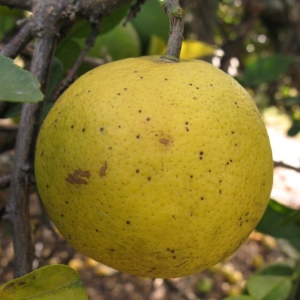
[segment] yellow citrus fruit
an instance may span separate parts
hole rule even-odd
[[[189,275],[204,270],[229,256],[245,241],[264,213],[268,201],[272,183],[273,165],[269,141],[265,127],[255,104],[247,92],[231,77],[210,64],[200,61],[185,61],[178,63],[158,63],[158,57],[143,57],[122,60],[104,65],[87,73],[76,81],[59,99],[46,118],[40,132],[37,144],[35,166],[38,189],[49,215],[65,239],[79,251],[90,257],[115,269],[146,277],[177,277]]]

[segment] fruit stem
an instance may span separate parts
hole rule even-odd
[[[165,54],[161,56],[160,61],[167,62],[178,62],[180,54],[182,44],[184,27],[183,16],[183,11],[179,4],[179,0],[161,0],[161,4],[163,8],[168,15],[170,24],[170,30],[168,42],[167,47]]]

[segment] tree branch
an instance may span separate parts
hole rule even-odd
[[[29,43],[33,36],[31,30],[31,23],[29,20],[26,24],[10,42],[4,47],[0,53],[0,54],[11,58],[15,58],[25,46]]]
[[[284,163],[285,162],[278,161],[274,161],[274,167],[282,167],[288,169],[293,170],[297,172],[300,172],[300,168],[299,167],[295,167]]]
[[[0,5],[4,5],[7,6],[11,8],[15,8],[27,10],[30,10],[33,5],[34,1],[37,1],[35,0],[0,0]]]
[[[168,41],[167,48],[165,54],[161,57],[161,61],[172,62],[178,62],[179,60],[182,43],[183,37],[184,26],[183,19],[183,11],[179,4],[179,0],[165,0],[161,1],[163,8],[168,15],[170,24],[170,33]]]

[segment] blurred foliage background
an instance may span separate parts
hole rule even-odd
[[[257,229],[235,255],[207,271],[189,278],[169,280],[151,279],[143,279],[116,272],[75,252],[58,234],[46,215],[33,189],[31,203],[32,225],[36,251],[35,268],[50,264],[62,263],[70,266],[79,272],[92,300],[103,299],[163,299],[167,300],[188,299],[217,300],[221,299],[242,300],[300,300],[300,199],[295,207],[289,207],[271,199],[267,210]],[[288,120],[286,128],[286,135],[298,138],[300,129],[300,98],[299,94],[300,74],[300,0],[182,0],[181,4],[184,10],[185,26],[184,41],[181,55],[182,59],[202,59],[212,63],[231,75],[245,87],[252,96],[262,113],[272,108],[273,113]],[[78,71],[77,76],[101,64],[115,60],[144,55],[163,55],[169,32],[168,18],[160,6],[158,0],[146,0],[135,18],[127,20],[129,6],[120,7],[105,18],[101,31]],[[85,45],[86,39],[91,33],[90,24],[85,20],[78,20],[70,27],[60,29],[60,38],[52,65],[48,88],[45,98],[44,117],[57,98],[61,80],[67,76]],[[16,135],[22,102],[13,98],[11,101],[0,101],[0,176],[11,173]],[[19,30],[32,13],[0,6],[0,49],[4,47]],[[12,279],[12,260],[13,256],[10,227],[2,217],[0,223],[1,246],[0,251],[0,284]],[[16,59],[14,63],[28,70],[35,46],[33,42],[26,46]],[[3,185],[0,192],[0,217],[5,216],[5,206],[7,202],[8,186]],[[0,84],[2,91],[8,88]],[[4,73],[4,69],[0,68],[0,75]],[[294,171],[299,171],[299,167],[294,167]]]

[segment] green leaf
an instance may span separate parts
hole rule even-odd
[[[9,9],[9,8],[4,6],[0,6],[0,41],[4,36],[4,35],[12,30],[16,24],[16,21],[17,19],[22,17],[22,13],[21,10],[15,9]]]
[[[239,296],[235,296],[223,298],[223,300],[256,300],[252,297],[247,295],[241,295]]]
[[[63,76],[63,72],[64,70],[63,65],[59,59],[55,57],[54,58],[52,62],[52,65],[50,73],[49,82],[47,92],[45,96],[45,99],[49,99],[53,91],[58,84],[61,80]]]
[[[101,25],[100,32],[101,35],[106,33],[108,32],[117,26],[127,14],[129,9],[129,6],[131,6],[127,4],[122,6],[121,6],[116,9],[109,15],[104,17],[103,21]]]
[[[283,262],[281,263],[275,263],[268,265],[265,267],[257,271],[255,275],[267,275],[280,276],[284,276],[288,277],[293,275],[294,269],[294,265],[288,262]]]
[[[300,258],[300,238],[296,239],[288,239],[290,240],[284,239],[278,239],[277,242],[280,249],[283,253],[292,259],[297,260],[299,260]]]
[[[272,236],[276,238],[293,239],[300,239],[300,225],[294,222],[287,223],[286,221],[288,216],[293,210],[286,207],[278,203],[271,199],[267,208],[261,220],[257,226],[256,229],[261,232]]]
[[[259,85],[263,83],[269,83],[277,79],[287,71],[287,70],[294,61],[294,58],[290,56],[286,56],[278,54],[274,54],[266,57],[260,57],[256,60],[250,63],[246,68],[244,73],[243,84],[250,86],[255,86]]]
[[[11,300],[27,300],[31,299],[50,300],[56,299],[63,300],[75,299],[78,300],[87,300],[88,297],[77,272],[71,268],[64,265],[55,265],[51,266],[47,266],[36,270],[22,277],[10,281],[0,287],[0,299]]]
[[[247,289],[250,295],[256,300],[286,300],[291,291],[292,287],[292,281],[291,277],[282,276],[266,275],[254,275],[248,279],[247,285]]]
[[[57,48],[55,55],[61,62],[63,64],[64,70],[68,70],[68,69],[72,68],[84,45],[80,45],[75,41],[71,39],[66,39],[65,39],[61,42]]]
[[[43,95],[40,89],[40,84],[33,74],[25,70],[14,64],[13,60],[4,56],[0,55],[0,101],[23,102],[38,102],[43,100]]]

